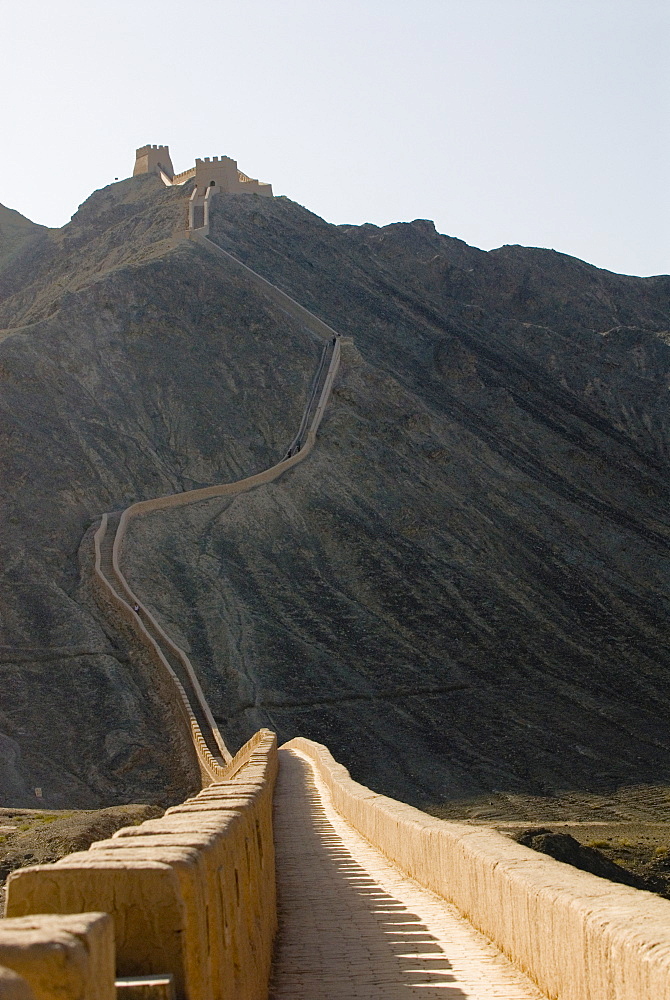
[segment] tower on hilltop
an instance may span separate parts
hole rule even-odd
[[[174,176],[174,172],[168,146],[146,145],[136,150],[136,160],[133,172],[133,176],[146,173],[164,173],[171,181]]]
[[[253,193],[272,198],[273,193],[271,185],[249,177],[238,169],[237,162],[228,156],[197,158],[194,166],[178,174],[174,173],[168,146],[148,145],[137,149],[133,176],[146,173],[154,173],[159,175],[166,185],[181,185],[192,179],[196,182],[197,199],[202,199],[210,188],[212,193]]]

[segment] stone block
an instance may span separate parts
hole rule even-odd
[[[221,830],[221,817],[220,812],[211,811],[203,816],[198,815],[195,811],[148,821],[136,827],[125,827],[115,832],[112,836],[112,840],[159,835],[182,831],[213,831],[217,832]],[[241,810],[231,810],[229,815],[236,816],[241,815]]]
[[[4,967],[0,967],[0,1000],[35,1000],[35,996],[26,980],[15,972]]]
[[[112,919],[105,913],[80,912],[72,915],[41,914],[0,921],[0,964],[24,978],[36,1000],[115,1000],[115,957]]]
[[[212,801],[206,801],[201,803],[193,802],[182,805],[183,806],[174,807],[166,812],[165,816],[170,818],[176,816],[196,813],[201,814],[205,814],[209,812],[215,814],[232,815],[236,812],[242,812],[245,810],[235,809],[227,809],[225,805],[220,802]]]
[[[116,942],[118,974],[124,976],[169,971],[174,973],[178,989],[185,993],[187,974],[187,908],[190,903],[203,911],[199,894],[184,890],[192,887],[193,852],[180,848],[178,854],[191,869],[188,875],[179,871],[179,865],[147,857],[145,851],[134,856],[132,851],[119,852],[120,856],[112,857],[107,852],[85,852],[68,856],[54,865],[34,866],[14,872],[8,880],[7,913],[12,916],[34,913],[78,913],[95,907],[113,915]]]

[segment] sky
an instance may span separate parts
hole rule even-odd
[[[284,194],[333,223],[387,223],[432,218],[438,230],[486,250],[509,243],[552,248],[616,272],[644,275],[670,272],[670,197],[668,181],[670,138],[670,5],[666,0],[262,0],[189,4],[165,0],[24,0],[19,4],[0,0],[2,124],[0,134],[0,202],[45,225],[62,226],[93,190],[132,173],[135,148],[150,143],[169,145],[176,172],[190,168],[196,156],[231,155],[246,174],[272,183],[275,194]]]

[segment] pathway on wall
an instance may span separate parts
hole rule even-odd
[[[152,616],[140,604],[138,600],[132,601],[130,593],[124,594],[132,604],[137,606],[137,624],[144,626],[149,638],[157,649],[161,651],[174,675],[180,683],[185,697],[196,721],[203,739],[212,758],[220,767],[227,763],[225,746],[193,670],[186,665],[190,663],[181,649],[171,642]],[[104,532],[100,532],[99,543],[100,560],[99,568],[108,585],[112,587],[116,576],[114,568],[113,547],[116,538],[122,512],[108,514]]]
[[[280,771],[275,803],[275,832],[279,902],[279,927],[270,1000],[409,1000],[412,994],[425,1000],[543,1000],[547,999],[450,905],[404,875],[364,839],[332,808],[328,791],[317,778],[310,761],[296,750],[280,750]]]
[[[284,457],[286,459],[299,452],[306,439],[307,432],[314,418],[327,373],[329,356],[335,342],[327,342],[324,346],[320,361],[317,367],[299,428]]]

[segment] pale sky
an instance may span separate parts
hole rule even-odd
[[[196,156],[230,155],[248,173],[334,223],[386,223],[432,218],[440,231],[487,250],[505,244],[551,247],[614,271],[644,275],[670,272],[670,198],[668,185],[670,86],[670,4],[665,0],[214,0],[201,4],[148,0],[23,0],[0,2],[0,82],[3,96],[0,202],[45,225],[62,226],[91,191],[132,173],[135,147],[148,143],[169,144],[176,171],[191,167]]]

